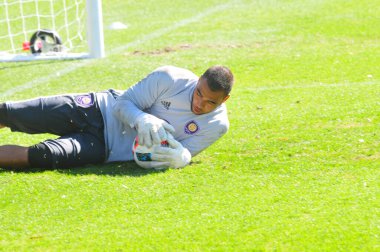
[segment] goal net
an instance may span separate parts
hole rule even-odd
[[[0,61],[18,61],[48,59],[99,58],[104,56],[103,30],[101,0],[0,0]]]

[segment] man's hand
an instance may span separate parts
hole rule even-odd
[[[159,144],[163,141],[168,140],[168,133],[174,133],[175,129],[171,125],[164,121],[150,114],[144,113],[136,119],[136,127],[138,135],[139,144],[150,148],[154,144]]]
[[[167,140],[169,144],[169,147],[163,147],[159,146],[155,147],[153,152],[151,156],[151,159],[155,161],[159,161],[166,162],[170,163],[170,167],[175,168],[180,168],[185,166],[190,163],[191,159],[191,154],[188,149],[184,148],[181,143],[174,139],[174,137],[170,134],[168,134],[168,138]]]

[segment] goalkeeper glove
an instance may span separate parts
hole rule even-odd
[[[139,144],[145,146],[149,148],[154,144],[159,144],[163,141],[167,140],[168,136],[167,132],[174,133],[175,129],[168,123],[150,114],[145,113],[136,118],[136,123],[135,123],[139,141]]]
[[[167,140],[169,144],[169,147],[156,146],[151,156],[151,159],[155,161],[168,162],[170,167],[175,168],[180,168],[185,166],[189,164],[191,160],[191,154],[187,148],[183,147],[181,143],[174,139],[174,137],[170,134],[168,134],[168,138]]]

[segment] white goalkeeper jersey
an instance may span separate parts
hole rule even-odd
[[[229,125],[226,107],[224,103],[208,114],[196,115],[191,111],[191,105],[193,93],[199,78],[194,74],[188,70],[171,66],[165,66],[155,70],[142,80],[124,92],[111,90],[97,93],[97,100],[104,119],[105,140],[107,153],[107,162],[122,161],[133,160],[132,145],[137,133],[134,127],[136,118],[143,112],[151,114],[171,124],[175,129],[174,137],[194,156],[212,144],[228,131]],[[124,100],[128,105],[127,116],[126,114],[127,122],[121,122],[114,114],[113,108],[118,99]]]

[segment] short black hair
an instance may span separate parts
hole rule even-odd
[[[226,96],[230,94],[234,81],[234,77],[230,69],[224,66],[217,65],[211,67],[207,69],[203,75],[200,77],[206,79],[209,87],[212,91],[224,91]]]

